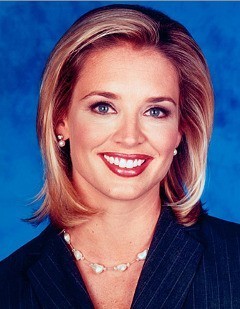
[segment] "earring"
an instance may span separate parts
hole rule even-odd
[[[63,135],[57,135],[58,143],[59,147],[64,147],[65,145],[65,141],[63,139]]]
[[[173,153],[174,156],[177,155],[177,149],[175,149]]]

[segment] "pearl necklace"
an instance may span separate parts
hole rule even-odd
[[[94,273],[99,274],[100,274],[105,271],[117,271],[122,272],[126,270],[133,264],[136,262],[145,260],[149,249],[146,249],[142,251],[137,254],[135,259],[130,262],[126,263],[122,263],[114,266],[104,266],[104,265],[89,261],[89,260],[85,258],[81,251],[80,251],[76,249],[72,246],[71,241],[70,234],[63,230],[64,235],[64,239],[68,245],[69,245],[74,256],[77,261],[84,261],[90,266]]]

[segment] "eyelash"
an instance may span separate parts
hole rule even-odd
[[[144,115],[155,118],[160,119],[160,118],[164,118],[170,115],[170,111],[166,109],[161,107],[155,106],[156,107],[152,107],[147,110],[144,114]],[[147,115],[147,113],[151,113],[151,111],[156,111],[162,114],[163,115],[158,116],[160,115]]]
[[[102,115],[115,114],[117,113],[115,109],[109,103],[102,101],[104,102],[97,102],[90,106],[91,111],[92,111],[95,113]],[[170,113],[170,111],[164,108],[156,106],[149,108],[145,113],[144,111],[144,115],[148,117],[152,117],[158,119],[167,117]],[[156,111],[162,115],[158,116],[160,115],[152,115],[149,113]],[[96,110],[101,107],[106,109],[104,110]],[[110,113],[109,110],[112,110]],[[148,112],[149,114],[147,114]]]
[[[116,112],[115,110],[109,103],[105,102],[98,102],[90,106],[90,109],[94,112],[98,114],[104,115],[105,113],[105,115],[108,114],[115,114]],[[107,106],[108,110],[107,108],[107,112],[101,111],[96,109],[100,107],[102,107],[101,106],[106,108]],[[110,112],[108,112],[110,108],[111,109],[114,111],[109,113]]]

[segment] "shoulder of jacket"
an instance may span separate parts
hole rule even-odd
[[[235,253],[235,255],[240,257],[240,224],[221,219],[211,216],[207,214],[204,214],[199,223],[200,228],[199,231],[200,242],[204,245],[204,247],[211,251],[214,250],[220,254],[221,250],[225,249]]]
[[[240,237],[240,224],[215,217],[205,214],[202,221],[202,228],[205,229],[211,228],[211,229],[217,233],[221,233],[219,234],[224,235],[227,237],[235,236]]]
[[[46,243],[51,236],[56,230],[51,224],[41,232],[42,233],[24,245],[14,252],[9,256],[0,262],[0,281],[3,285],[5,280],[9,280],[24,276],[28,268],[37,260],[43,249]]]

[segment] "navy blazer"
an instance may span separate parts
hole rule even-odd
[[[203,214],[198,223],[190,227],[183,227],[177,223],[170,208],[164,207],[158,221],[154,235],[135,293],[131,308],[136,309],[157,308],[155,309],[192,308],[202,309],[211,308],[240,308],[240,225],[222,220]],[[39,236],[24,246],[0,263],[0,307],[5,309],[10,308],[59,308],[94,308],[83,281],[71,254],[59,230],[51,225],[39,235]]]

